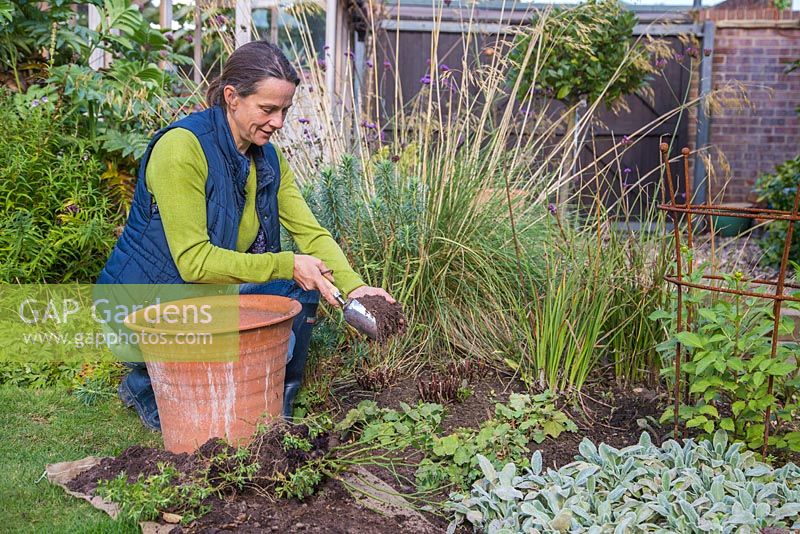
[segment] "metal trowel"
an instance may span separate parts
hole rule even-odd
[[[333,290],[333,297],[338,301],[342,308],[344,315],[345,321],[359,332],[374,340],[378,338],[378,331],[376,318],[356,299],[344,299],[338,290]]]

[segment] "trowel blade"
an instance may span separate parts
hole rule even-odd
[[[378,335],[377,322],[374,316],[356,299],[350,299],[344,308],[344,317],[347,323],[354,327],[358,331],[372,339],[377,339]]]

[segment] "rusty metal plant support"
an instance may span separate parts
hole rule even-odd
[[[663,142],[660,147],[669,200],[663,198],[658,208],[670,213],[673,225],[676,267],[675,273],[664,277],[667,281],[676,285],[677,293],[677,331],[681,332],[693,324],[693,309],[687,306],[687,322],[683,323],[683,296],[693,289],[773,300],[774,321],[771,340],[771,357],[776,357],[782,305],[784,301],[800,302],[800,297],[784,294],[785,289],[800,289],[800,285],[786,282],[789,255],[795,223],[800,222],[800,187],[795,196],[793,209],[788,211],[754,208],[742,208],[711,204],[712,195],[709,187],[704,204],[692,204],[692,190],[689,178],[689,148],[682,148],[685,194],[684,203],[676,202],[676,193],[669,162],[669,146]],[[722,276],[704,273],[701,279],[710,283],[697,283],[684,279],[684,270],[691,276],[694,269],[692,255],[686,268],[682,264],[680,214],[686,214],[687,248],[693,249],[693,216],[706,216],[713,246],[714,232],[712,216],[729,216],[770,221],[781,220],[789,222],[777,280],[741,279],[751,289],[758,286],[774,287],[774,292],[760,292],[713,286],[710,282],[724,280]],[[682,346],[677,342],[675,357],[674,410],[674,437],[678,438],[679,407],[681,400],[681,382]],[[764,440],[762,452],[765,456],[770,430],[771,407],[767,406],[764,417]],[[768,395],[773,394],[773,375],[768,378]],[[688,381],[685,385],[684,400],[688,401]]]

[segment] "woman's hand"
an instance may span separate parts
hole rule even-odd
[[[349,293],[348,298],[357,299],[364,296],[378,296],[382,297],[390,303],[395,303],[396,301],[391,295],[382,288],[366,286],[362,286],[355,289]]]
[[[308,255],[295,254],[294,261],[293,279],[306,291],[317,290],[329,304],[335,307],[340,306],[334,295],[338,291],[332,283],[333,279],[332,272],[321,259]]]

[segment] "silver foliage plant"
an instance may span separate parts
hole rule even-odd
[[[777,469],[756,460],[754,453],[742,450],[742,443],[729,444],[726,431],[718,430],[711,441],[686,440],[683,446],[671,439],[660,447],[654,446],[648,433],[643,433],[638,444],[619,449],[603,444],[596,447],[587,437],[582,441],[576,461],[557,470],[543,469],[541,451],[535,451],[528,469],[518,476],[516,466],[509,462],[499,473],[485,457],[477,456],[485,477],[475,482],[469,495],[453,493],[445,506],[455,514],[447,532],[451,534],[466,521],[474,530],[494,534],[576,532],[621,534],[639,532],[668,533],[757,533],[766,526],[800,529],[800,468],[791,463]]]

